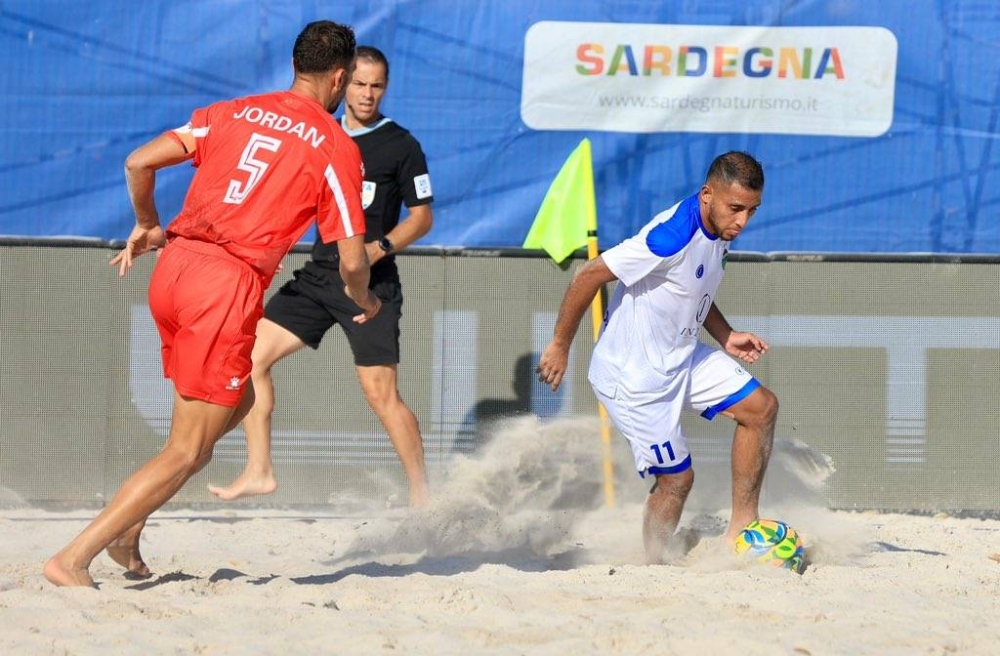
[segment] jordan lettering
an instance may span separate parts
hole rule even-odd
[[[302,121],[296,121],[286,116],[263,110],[257,107],[247,106],[234,115],[233,119],[239,119],[278,131],[294,135],[308,143],[314,148],[318,148],[325,140],[325,135],[320,134],[316,128],[308,125]]]

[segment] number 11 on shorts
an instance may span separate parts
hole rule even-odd
[[[652,444],[650,448],[655,452],[658,463],[662,464],[665,463],[661,449],[661,447],[666,450],[668,457],[671,462],[675,460],[675,455],[672,446],[668,440],[661,445]]]

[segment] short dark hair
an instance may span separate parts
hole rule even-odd
[[[356,41],[352,27],[325,20],[308,23],[297,37],[293,49],[293,64],[297,74],[313,74],[329,72],[338,68],[349,68],[355,55]]]
[[[383,66],[384,67],[386,80],[389,80],[389,63],[383,52],[373,46],[361,45],[357,47],[356,55],[358,59],[364,59]]]
[[[746,152],[736,151],[730,151],[715,158],[710,167],[706,176],[706,181],[714,179],[718,180],[728,186],[736,182],[750,191],[761,191],[764,186],[764,174],[761,164],[752,156]]]

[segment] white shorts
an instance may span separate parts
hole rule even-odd
[[[640,476],[679,473],[691,468],[691,456],[680,425],[681,409],[697,412],[709,420],[748,396],[761,385],[739,363],[722,351],[699,342],[687,367],[680,368],[659,395],[643,394],[641,398],[631,397],[619,386],[611,397],[594,388],[594,392],[618,430],[628,441],[633,451],[636,467]]]

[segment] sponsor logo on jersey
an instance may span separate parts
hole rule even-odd
[[[704,274],[704,265],[700,264],[699,265],[696,270],[695,274],[698,279],[702,278]]]
[[[709,294],[705,294],[700,301],[696,317],[698,324],[701,325],[707,316],[707,312],[711,309],[712,299]]]
[[[363,209],[367,209],[371,204],[375,197],[376,187],[376,183],[371,181],[363,181],[361,200]]]
[[[414,185],[416,193],[416,197],[420,199],[430,198],[433,194],[429,174],[425,174],[414,177]]]

